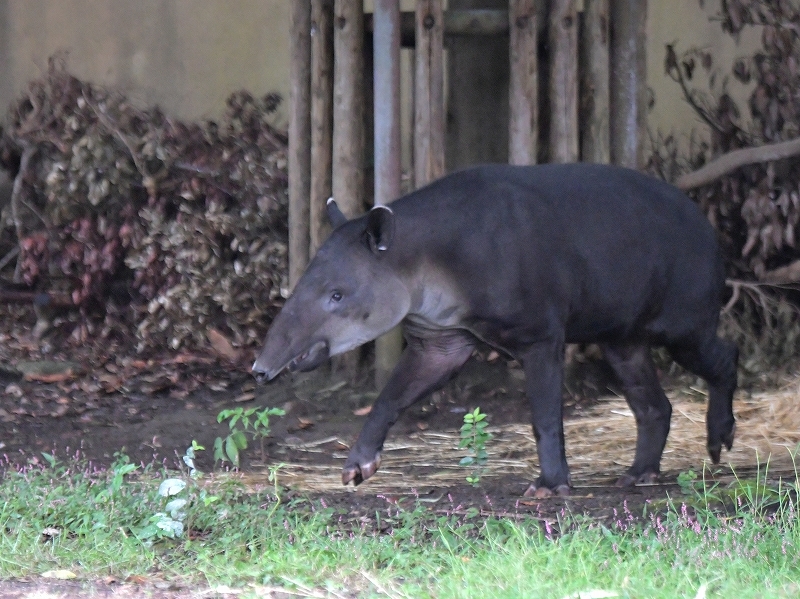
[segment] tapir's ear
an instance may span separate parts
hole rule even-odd
[[[394,234],[395,222],[395,216],[393,211],[387,206],[379,205],[373,207],[369,212],[367,216],[367,224],[366,233],[370,248],[374,253],[378,254],[388,249],[392,242]]]
[[[337,228],[348,220],[341,211],[332,196],[326,201],[326,209],[329,220],[333,229]]]

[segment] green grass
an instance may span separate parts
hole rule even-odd
[[[159,484],[167,474],[150,469],[134,469],[122,455],[110,470],[96,470],[81,462],[56,463],[19,470],[9,469],[0,482],[0,579],[33,577],[52,570],[68,570],[81,579],[140,577],[173,580],[183,585],[286,588],[302,594],[325,596],[456,597],[581,597],[591,597],[590,591],[604,591],[631,598],[684,597],[792,597],[800,595],[800,524],[794,483],[774,488],[761,481],[741,481],[727,490],[686,482],[690,495],[642,518],[622,509],[615,519],[603,522],[565,517],[557,526],[526,520],[457,515],[436,516],[422,507],[405,510],[395,507],[364,523],[303,499],[277,502],[280,487],[252,494],[234,482],[215,482],[209,490],[186,474],[181,476],[187,487],[172,498],[159,495]],[[185,524],[185,532],[176,538],[169,527],[158,528],[168,512]],[[179,510],[168,511],[166,504],[177,496],[185,500]]]

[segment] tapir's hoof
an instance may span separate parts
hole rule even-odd
[[[379,467],[381,462],[380,454],[378,452],[372,460],[363,464],[355,463],[347,463],[343,469],[342,474],[342,484],[345,485],[352,482],[357,486],[375,474]]]
[[[570,486],[563,484],[557,486],[553,489],[544,486],[540,486],[536,483],[532,483],[525,492],[524,497],[532,497],[536,499],[544,499],[556,495],[562,497],[566,497],[570,495]]]
[[[636,476],[629,474],[625,474],[616,481],[615,486],[619,488],[625,488],[634,486],[637,484],[653,484],[658,482],[659,474],[660,473],[649,471]]]
[[[721,449],[724,444],[729,452],[732,448],[734,440],[736,428],[735,422],[728,433],[721,436],[721,438],[715,439],[709,438],[707,449],[713,463],[717,465],[720,461],[721,453]]]

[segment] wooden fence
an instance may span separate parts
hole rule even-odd
[[[293,287],[328,232],[324,217],[326,199],[332,195],[348,217],[356,216],[365,209],[368,155],[374,157],[374,204],[388,203],[401,194],[400,47],[413,47],[413,185],[417,188],[445,173],[445,44],[449,36],[507,36],[509,43],[509,163],[530,165],[543,155],[553,162],[595,161],[640,166],[644,109],[644,30],[647,0],[509,0],[508,9],[443,9],[443,0],[417,0],[414,13],[400,13],[399,0],[374,0],[374,13],[364,15],[363,0],[292,0],[289,141],[289,283]],[[400,340],[396,334],[376,345],[376,383],[383,384],[399,354]],[[548,127],[539,127],[542,114]]]

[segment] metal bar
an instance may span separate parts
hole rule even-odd
[[[374,151],[375,172],[374,201],[375,205],[387,204],[400,196],[401,176],[400,97],[400,11],[399,0],[375,0],[374,11],[373,51],[374,59]],[[398,329],[376,340],[375,378],[376,386],[380,388],[384,386],[399,358],[403,342]]]

